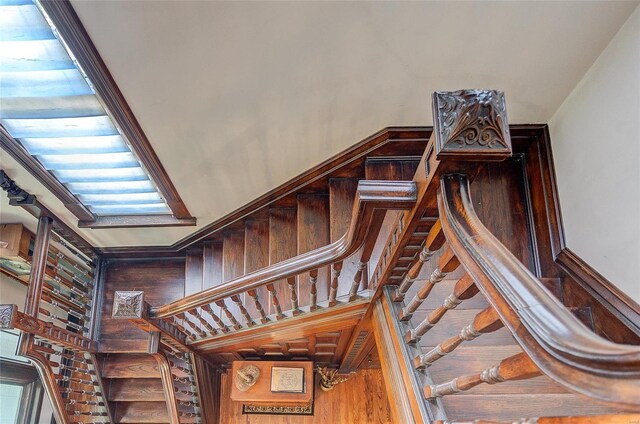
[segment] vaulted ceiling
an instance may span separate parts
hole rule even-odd
[[[431,125],[430,92],[466,88],[493,88],[506,91],[510,123],[546,123],[634,9],[636,2],[425,2],[421,3],[247,2],[73,1],[73,6],[190,211],[200,227],[219,218],[386,126]],[[196,230],[197,226],[174,228],[79,230],[87,239],[98,246],[168,245]],[[0,159],[10,176],[73,226],[77,220],[50,193],[4,152]],[[2,199],[2,223],[26,219],[23,212],[8,207]]]

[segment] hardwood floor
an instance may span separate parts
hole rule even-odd
[[[229,397],[231,380],[228,375],[223,375],[221,399],[221,423],[230,424],[314,424],[318,423],[347,424],[383,424],[392,423],[390,408],[381,371],[377,369],[359,370],[346,382],[339,385],[331,392],[322,392],[316,383],[314,416],[253,415],[242,415],[242,403],[231,401]]]

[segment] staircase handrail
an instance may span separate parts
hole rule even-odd
[[[149,308],[148,317],[152,319],[160,319],[176,315],[253,289],[337,262],[348,258],[367,242],[375,243],[387,210],[401,210],[410,209],[415,204],[417,197],[416,183],[412,181],[387,181],[363,180],[358,183],[349,229],[341,238],[333,243],[244,275],[222,284],[161,306]]]
[[[640,346],[613,343],[595,334],[585,326],[542,285],[539,281],[482,223],[474,210],[467,177],[460,174],[448,174],[441,177],[438,197],[439,213],[443,231],[452,249],[488,300],[497,311],[514,337],[542,371],[557,382],[574,391],[615,404],[638,407],[640,388]]]

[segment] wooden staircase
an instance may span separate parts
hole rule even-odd
[[[585,397],[572,393],[546,376],[542,375],[529,379],[505,382],[493,385],[482,384],[470,390],[439,398],[441,411],[445,413],[448,421],[471,421],[480,419],[510,422],[518,418],[538,416],[542,410],[545,415],[560,416],[597,415],[620,413],[619,409],[594,402],[587,401]],[[463,343],[445,357],[437,360],[424,371],[431,381],[439,383],[451,381],[457,377],[473,374],[496,365],[505,358],[524,352],[505,326],[500,328]],[[484,295],[476,292],[474,296],[462,302],[453,309],[447,311],[438,323],[433,326],[416,344],[416,351],[426,353],[436,349],[439,343],[456,336],[481,313],[490,307]],[[455,284],[466,274],[461,266],[435,286],[407,323],[401,326],[408,332],[415,328],[431,314],[442,308],[444,300],[454,292]],[[403,302],[398,302],[394,306],[397,311],[401,311],[425,284],[442,254],[441,248],[422,269],[416,281],[408,291]],[[560,279],[542,279],[546,286],[554,288],[562,285]],[[584,309],[575,309],[571,311],[582,320],[590,319],[590,315],[583,313]],[[411,338],[405,333],[405,338]]]
[[[150,423],[161,424],[170,423],[164,393],[160,372],[157,362],[151,355],[135,354],[109,354],[102,357],[100,363],[100,369],[108,400],[116,423]]]

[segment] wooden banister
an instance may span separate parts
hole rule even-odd
[[[371,237],[374,243],[386,211],[408,209],[415,204],[417,191],[415,182],[389,181],[360,181],[357,190],[349,229],[341,239],[331,244],[245,275],[220,285],[162,306],[150,308],[148,315],[152,318],[163,318],[181,313],[228,298],[282,279],[287,279],[305,272],[309,272],[330,264],[344,260],[357,251]]]
[[[467,177],[459,174],[449,174],[441,177],[441,188],[438,198],[440,217],[444,233],[451,248],[519,343],[541,371],[570,390],[613,404],[640,410],[640,348],[636,346],[616,344],[602,338],[591,332],[570,313],[505,246],[500,243],[480,221],[473,208]]]

